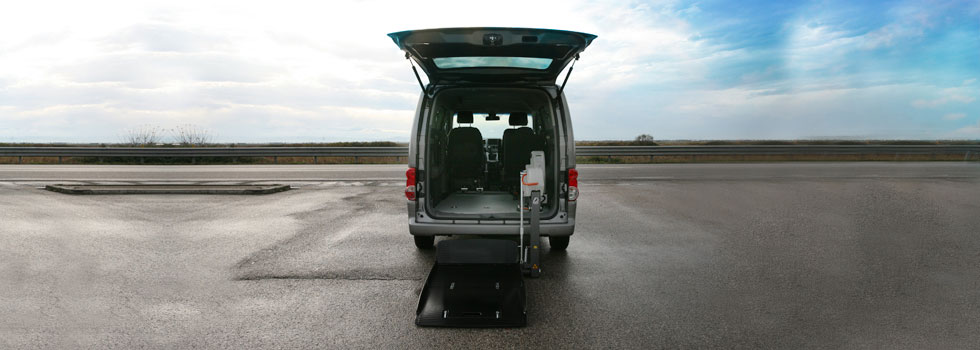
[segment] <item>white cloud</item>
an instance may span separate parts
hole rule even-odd
[[[637,135],[641,133],[650,133],[661,139],[754,139],[777,138],[932,138],[947,134],[934,121],[921,113],[902,104],[872,103],[867,101],[895,101],[906,100],[930,90],[931,86],[907,84],[834,89],[830,88],[782,93],[769,93],[763,90],[739,87],[724,89],[706,89],[663,92],[658,96],[641,101],[630,101],[617,106],[619,113],[597,120],[577,120],[575,126],[579,130],[585,129],[598,134],[594,139],[616,139],[618,135]],[[589,113],[601,114],[605,111],[601,107]]]
[[[951,133],[949,135],[950,138],[965,138],[980,139],[980,120],[975,124],[962,127],[955,130]]]
[[[921,108],[929,108],[943,106],[952,103],[959,103],[963,104],[970,103],[976,100],[978,90],[962,87],[956,87],[954,88],[950,88],[942,89],[939,94],[941,96],[931,99],[916,99],[911,102],[913,106]]]
[[[198,52],[219,51],[233,49],[228,38],[210,33],[206,29],[184,28],[172,24],[151,22],[135,24],[106,36],[100,40],[106,51],[127,51],[138,52],[142,51],[173,52]]]
[[[404,57],[384,34],[398,30],[461,26],[509,26],[565,29],[596,33],[601,37],[581,56],[567,90],[582,138],[631,138],[643,127],[659,137],[789,137],[822,134],[868,133],[888,124],[891,135],[919,135],[920,124],[894,125],[894,116],[910,120],[908,104],[922,108],[957,108],[970,114],[979,94],[972,74],[961,86],[947,87],[918,83],[864,80],[855,85],[841,72],[850,52],[895,46],[916,36],[937,17],[918,17],[902,8],[888,14],[895,22],[863,34],[840,29],[806,12],[789,22],[785,46],[764,53],[778,57],[779,63],[747,69],[722,84],[713,76],[720,67],[759,58],[758,50],[699,39],[699,29],[685,19],[704,15],[707,4],[684,8],[675,1],[630,2],[576,0],[559,2],[497,1],[475,9],[473,3],[353,1],[347,2],[161,1],[94,1],[78,2],[23,1],[6,4],[0,20],[0,141],[114,141],[121,130],[148,123],[165,127],[191,123],[214,130],[219,140],[228,141],[406,139],[419,89]],[[872,108],[866,101],[891,101],[893,105]]]
[[[0,14],[0,90],[1,121],[6,125],[0,138],[10,140],[47,137],[54,141],[93,141],[134,125],[154,124],[165,127],[192,122],[210,128],[226,139],[268,139],[285,136],[318,139],[320,134],[343,139],[406,138],[418,92],[407,62],[385,34],[398,30],[459,26],[524,26],[599,32],[602,36],[597,46],[588,50],[571,84],[610,91],[643,82],[653,76],[673,77],[697,70],[687,60],[699,54],[685,23],[674,16],[671,2],[625,4],[615,1],[547,3],[519,1],[496,2],[477,11],[468,3],[364,1],[339,3],[218,1],[156,1],[150,2],[98,1],[81,3],[18,2]],[[72,132],[56,130],[61,124]]]

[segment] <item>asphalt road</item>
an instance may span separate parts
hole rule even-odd
[[[544,277],[529,281],[530,326],[519,329],[423,329],[412,325],[418,294],[434,255],[415,250],[407,231],[401,179],[404,166],[120,167],[54,166],[0,166],[0,315],[0,348],[352,348],[782,348],[976,348],[980,337],[980,163],[779,163],[775,164],[723,164],[583,166],[577,229],[567,253],[544,252]],[[298,187],[292,191],[262,196],[164,195],[74,196],[38,190],[37,183],[68,181],[280,181]]]

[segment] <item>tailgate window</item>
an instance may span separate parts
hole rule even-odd
[[[468,57],[439,57],[433,58],[434,65],[441,69],[464,68],[493,67],[519,68],[543,70],[548,68],[551,64],[553,60],[549,58],[523,57],[502,57],[480,56],[472,56]]]

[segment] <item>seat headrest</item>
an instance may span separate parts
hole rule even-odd
[[[457,123],[462,124],[471,124],[475,121],[474,120],[473,112],[469,111],[458,111],[457,114]]]
[[[509,124],[512,126],[524,126],[528,124],[527,113],[523,112],[511,112],[509,118]]]

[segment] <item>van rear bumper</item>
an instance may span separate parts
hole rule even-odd
[[[515,223],[500,224],[488,223],[434,223],[430,222],[420,223],[413,218],[409,218],[409,227],[411,235],[422,236],[453,235],[457,234],[462,235],[519,235],[519,225]],[[567,222],[559,223],[540,223],[541,236],[569,236],[573,234],[574,228],[574,218],[568,218]],[[527,231],[527,227],[525,227],[525,234]]]

